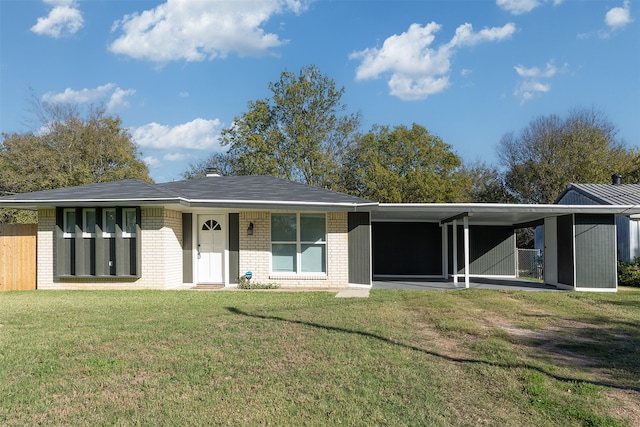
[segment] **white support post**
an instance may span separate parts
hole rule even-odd
[[[453,244],[453,281],[454,285],[457,285],[458,281],[458,274],[457,251],[458,251],[457,244],[457,220],[454,219],[452,224],[453,226],[453,238],[452,236]]]
[[[464,239],[464,258],[465,280],[465,288],[469,288],[470,284],[469,257],[469,227],[468,216],[463,217]]]

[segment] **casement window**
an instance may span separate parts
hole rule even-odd
[[[137,223],[136,208],[127,208],[122,210],[123,222],[123,230],[122,234],[123,238],[136,238],[136,227]]]
[[[96,234],[96,209],[83,209],[82,212],[83,217],[82,234],[83,238],[95,238]]]
[[[272,261],[272,272],[279,273],[303,274],[308,273],[326,273],[326,218],[324,213],[279,213],[271,215],[271,239]]]
[[[103,208],[102,211],[102,238],[114,238],[116,235],[116,208]]]
[[[63,238],[75,238],[76,232],[76,209],[63,209]]]

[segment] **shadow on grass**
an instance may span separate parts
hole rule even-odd
[[[640,392],[640,387],[628,386],[602,381],[592,381],[581,379],[560,376],[539,367],[523,363],[501,363],[484,360],[453,357],[430,350],[425,349],[412,345],[396,341],[379,335],[364,331],[353,330],[339,327],[325,325],[304,321],[287,319],[282,317],[248,313],[235,307],[225,307],[225,309],[234,314],[249,317],[266,320],[280,321],[295,324],[303,325],[320,329],[358,335],[379,340],[386,343],[453,362],[458,363],[478,364],[507,369],[522,368],[536,371],[558,381],[568,382],[585,383],[616,389]]]

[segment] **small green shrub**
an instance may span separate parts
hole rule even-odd
[[[629,263],[619,262],[618,265],[618,281],[620,286],[627,286],[640,287],[640,258],[636,258],[633,262]]]
[[[239,283],[238,286],[239,289],[276,289],[280,288],[280,285],[276,283],[268,283],[252,282],[250,279],[242,278]]]

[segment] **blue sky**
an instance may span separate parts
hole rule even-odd
[[[249,101],[269,97],[268,83],[278,80],[282,70],[297,72],[304,66],[315,65],[346,91],[343,100],[352,112],[362,112],[364,132],[375,124],[392,126],[418,123],[447,142],[466,162],[481,161],[496,164],[496,146],[504,133],[523,130],[535,117],[557,114],[563,116],[573,108],[595,108],[602,111],[619,129],[619,137],[631,146],[640,147],[640,2],[625,0],[567,0],[379,1],[301,0],[224,1],[184,0],[154,1],[0,0],[0,132],[28,132],[30,89],[44,101],[105,105],[109,114],[118,114],[140,148],[156,183],[179,179],[190,162],[224,149],[217,144],[219,132],[245,111]]]

